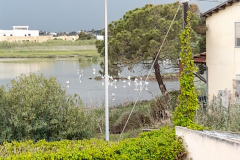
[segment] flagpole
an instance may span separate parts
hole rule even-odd
[[[109,81],[108,72],[108,19],[107,21],[108,15],[107,0],[105,0],[105,137],[106,141],[109,141],[109,115],[108,98],[108,79]]]

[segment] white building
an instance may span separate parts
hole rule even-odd
[[[96,39],[99,40],[104,40],[104,36],[102,35],[96,35]]]
[[[34,36],[32,37],[39,36],[39,31],[37,30],[29,30],[29,26],[13,26],[13,30],[0,30],[0,37],[4,36],[9,37],[9,36],[18,37],[29,37]]]
[[[206,25],[208,29],[206,33],[206,62],[208,69],[208,92],[211,97],[213,95],[218,96],[224,89],[231,90],[231,93],[236,96],[237,101],[240,102],[240,8],[240,4],[239,0],[229,0],[202,14],[202,16],[206,17]]]

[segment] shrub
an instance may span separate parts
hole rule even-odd
[[[230,101],[228,108],[225,108],[222,104],[219,98],[215,99],[215,98],[211,101],[213,102],[207,105],[207,106],[203,104],[200,105],[200,109],[197,112],[195,118],[195,122],[209,128],[213,130],[225,131],[236,132],[240,132],[240,105],[232,103],[231,99],[229,99],[229,103]]]
[[[35,141],[45,139],[48,141],[54,141],[64,139],[81,139],[90,137],[95,130],[92,128],[93,120],[87,111],[83,108],[81,98],[76,95],[72,96],[66,94],[66,92],[57,81],[56,77],[44,78],[43,75],[30,74],[30,76],[22,75],[16,80],[12,80],[10,86],[6,91],[2,86],[0,89],[0,121],[1,119],[0,127],[1,131],[0,136],[0,143],[7,141],[9,142],[14,140],[19,141],[31,140]]]
[[[98,61],[98,57],[96,56],[95,55],[92,59],[93,62],[97,62]]]
[[[102,140],[93,139],[89,140],[77,141],[71,141],[67,140],[56,142],[46,142],[44,139],[34,144],[32,141],[22,142],[4,143],[0,148],[2,152],[0,156],[6,159],[56,159],[99,159],[137,159],[141,160],[146,159],[163,159],[168,160],[179,159],[183,159],[187,153],[184,148],[182,141],[182,139],[177,139],[174,129],[170,129],[169,127],[165,127],[158,130],[150,132],[142,133],[136,138],[127,139],[118,143],[116,142],[106,142]]]

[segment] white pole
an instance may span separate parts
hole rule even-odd
[[[107,17],[108,19],[107,13],[108,15],[107,10],[107,0],[105,0],[105,137],[106,141],[109,141],[109,115],[108,98],[108,79],[109,81],[108,72],[108,22]]]

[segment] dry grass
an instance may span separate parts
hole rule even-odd
[[[208,106],[201,104],[199,109],[197,112],[195,119],[195,121],[199,124],[204,125],[202,126],[208,127],[212,130],[226,131],[231,132],[240,132],[240,105],[235,103],[230,99],[230,102],[228,108],[225,108],[221,103],[221,101],[214,99]]]

